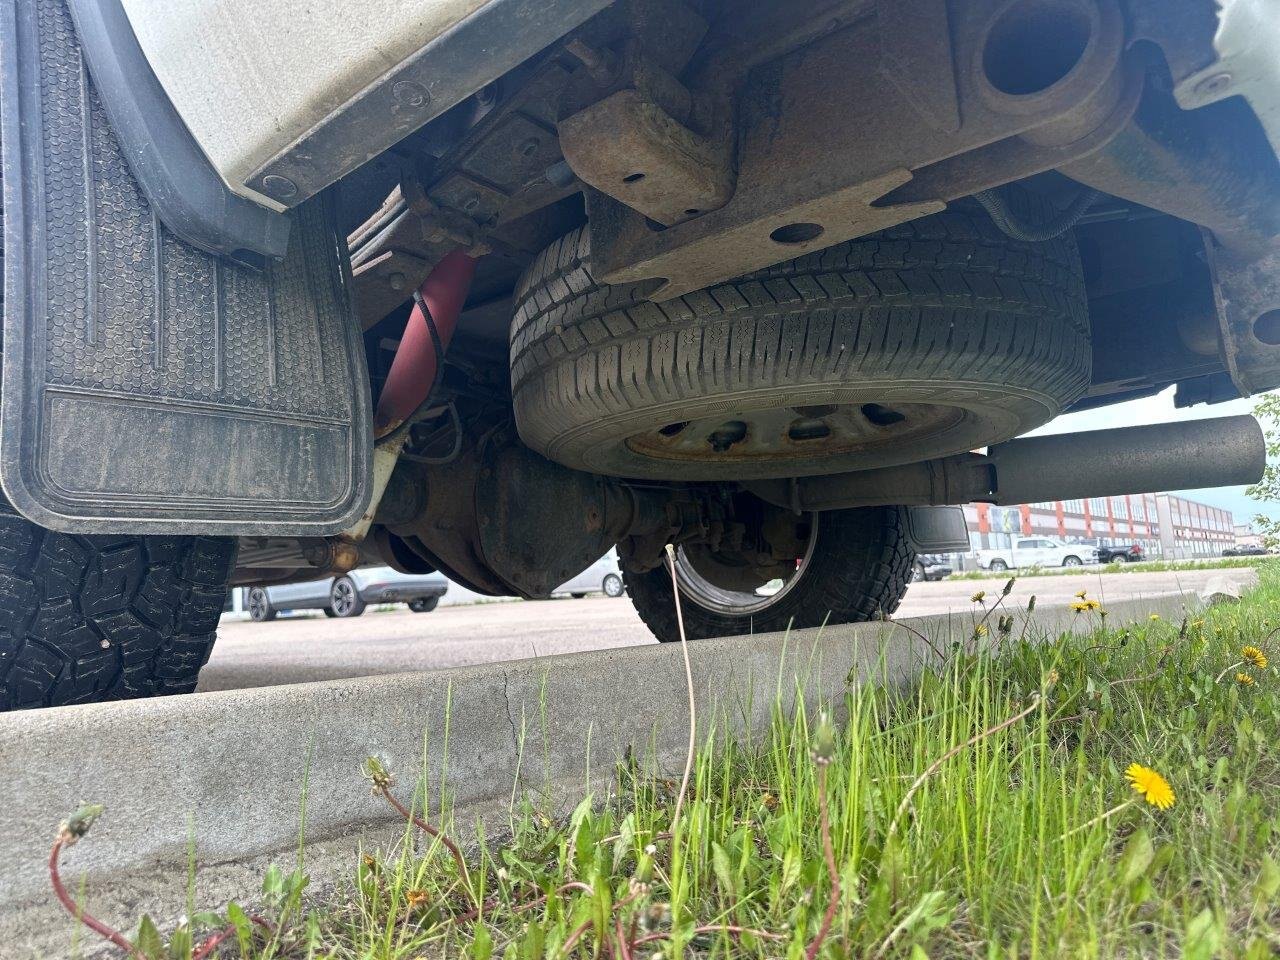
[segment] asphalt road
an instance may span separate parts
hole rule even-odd
[[[359,619],[343,620],[314,616],[283,617],[271,623],[224,620],[211,659],[201,675],[199,692],[444,668],[654,642],[628,600],[599,597],[536,602],[506,601],[442,607],[429,614],[414,614],[399,606],[394,612],[367,612]],[[1106,602],[1197,590],[1214,575],[1238,576],[1242,571],[1210,571],[1104,574],[1092,570],[1070,575],[1028,578],[1018,582],[1007,603],[1022,606],[1035,593],[1038,605],[1069,603],[1081,588]],[[980,581],[948,581],[913,584],[897,613],[898,617],[972,612],[971,595],[980,589],[994,597],[1007,581],[1003,578]]]

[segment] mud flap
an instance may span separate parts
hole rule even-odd
[[[367,507],[372,440],[367,377],[360,333],[351,311],[345,245],[339,242],[328,202],[321,196],[293,210],[287,254],[261,272],[193,248],[164,227],[134,180],[88,75],[64,0],[0,0],[0,142],[3,151],[4,257],[3,383],[0,393],[0,480],[10,502],[29,519],[48,528],[77,532],[220,532],[232,534],[327,535],[350,525]]]

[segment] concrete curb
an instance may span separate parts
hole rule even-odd
[[[628,747],[669,767],[683,761],[687,731],[685,680],[679,645],[652,645],[438,672],[316,683],[0,715],[0,908],[10,935],[51,919],[45,858],[57,824],[81,801],[102,802],[108,809],[90,838],[66,856],[67,877],[87,877],[96,903],[160,911],[162,906],[127,894],[130,876],[172,874],[162,896],[173,915],[183,910],[188,839],[195,838],[200,868],[297,848],[304,780],[308,844],[393,822],[388,810],[360,781],[359,765],[371,751],[383,757],[397,774],[402,797],[424,776],[436,804],[443,774],[453,804],[460,810],[508,800],[517,781],[529,790],[564,784],[579,797],[587,785],[605,788]],[[700,722],[719,715],[720,727],[765,731],[775,690],[792,700],[798,678],[807,699],[840,697],[848,682],[908,679],[931,653],[900,624],[871,623],[701,642],[690,645]],[[1146,619],[1152,611],[1172,620],[1197,603],[1193,597],[1168,595],[1113,604],[1108,625]],[[973,627],[968,615],[902,621],[939,643],[968,636]],[[1091,630],[1097,620],[1059,609],[1035,611],[1034,631]]]

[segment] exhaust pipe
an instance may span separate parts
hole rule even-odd
[[[983,501],[1003,505],[1254,483],[1261,479],[1265,466],[1266,447],[1261,427],[1252,416],[1231,417],[1013,440],[990,447],[986,455],[968,454],[888,468],[826,476],[747,483],[746,489],[768,502],[802,512],[879,505],[944,505]]]
[[[1262,428],[1252,416],[1240,416],[1021,439],[995,445],[987,452],[998,482],[993,503],[1012,504],[1255,483],[1263,477],[1266,449]]]

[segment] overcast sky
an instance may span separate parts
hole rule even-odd
[[[1257,398],[1235,400],[1212,405],[1202,404],[1178,410],[1173,405],[1174,387],[1155,396],[1064,416],[1035,431],[1030,435],[1051,434],[1220,417],[1251,413]],[[1264,504],[1247,497],[1243,486],[1181,491],[1171,491],[1198,501],[1231,510],[1237,523],[1248,522],[1258,513],[1280,518],[1280,504]]]

